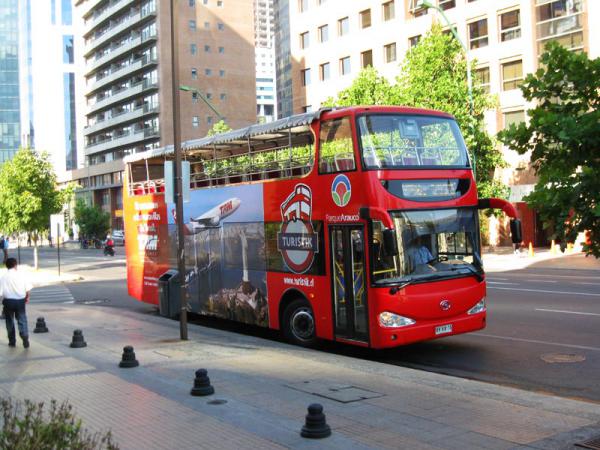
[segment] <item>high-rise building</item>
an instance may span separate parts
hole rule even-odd
[[[20,145],[20,134],[21,130],[20,121],[19,65],[19,0],[0,0],[0,163],[10,160]]]
[[[268,122],[273,121],[276,117],[275,61],[274,24],[274,13],[273,0],[254,0],[255,28],[255,44],[256,86],[257,116],[258,121],[263,122]]]
[[[277,77],[279,116],[283,116],[319,108],[323,101],[350,85],[363,67],[372,66],[393,83],[399,73],[399,65],[410,48],[418,43],[435,21],[447,28],[446,22],[435,9],[424,9],[417,0],[276,0],[277,33]],[[478,61],[474,81],[498,97],[498,108],[486,114],[487,129],[493,135],[510,124],[525,120],[527,109],[531,106],[523,97],[519,87],[525,76],[539,68],[538,60],[546,41],[555,40],[574,51],[585,51],[592,57],[600,56],[600,30],[590,26],[600,15],[600,1],[590,0],[430,0],[442,9],[468,50],[468,58]],[[519,202],[533,189],[535,178],[528,165],[528,157],[503,148],[504,156],[511,167],[498,171],[497,176],[511,187],[511,201]]]
[[[170,2],[153,0],[77,0],[76,4],[83,41],[84,64],[82,82],[84,86],[83,126],[85,167],[72,172],[72,178],[82,186],[79,195],[85,194],[111,215],[113,228],[122,228],[122,202],[123,156],[173,144],[172,101],[171,22]],[[190,86],[193,90],[180,93],[180,134],[182,141],[203,136],[220,119],[202,100],[207,99],[231,127],[240,127],[256,121],[255,72],[247,69],[254,66],[254,41],[253,4],[245,0],[188,0],[174,2],[177,6],[178,68],[180,84]]]

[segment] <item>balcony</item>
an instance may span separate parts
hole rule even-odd
[[[86,156],[87,156],[123,146],[129,146],[143,141],[151,137],[159,137],[160,135],[157,130],[151,129],[131,131],[125,134],[119,136],[115,136],[111,139],[106,140],[102,142],[86,146],[84,151]],[[149,130],[153,130],[150,134]]]
[[[124,9],[129,6],[135,3],[137,0],[117,0],[112,2],[112,5],[107,8],[99,14],[94,16],[85,24],[85,28],[84,35],[88,35],[95,28],[103,22]]]
[[[96,60],[87,68],[86,72],[86,76],[89,76],[96,70],[100,67],[122,56],[131,51],[142,44],[142,37],[138,35],[137,37],[131,38],[126,42],[120,46],[111,50],[110,52],[100,58]]]
[[[135,27],[145,19],[147,18],[156,16],[156,9],[143,14],[139,11],[132,15],[121,23],[109,29],[102,35],[90,42],[86,46],[85,57],[89,57],[96,49],[109,41],[116,36],[130,28]]]
[[[144,107],[139,107],[131,111],[127,111],[114,116],[108,119],[85,128],[83,132],[86,136],[100,131],[109,128],[131,121],[138,120],[148,115],[155,114],[159,112],[158,106],[153,107],[143,106]]]
[[[149,59],[143,58],[134,62],[111,73],[100,80],[96,81],[89,89],[88,93],[91,93],[99,89],[115,82],[125,77],[130,76],[136,72],[146,67],[157,64],[157,59]]]

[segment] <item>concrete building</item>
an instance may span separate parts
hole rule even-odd
[[[82,109],[84,167],[71,172],[69,179],[77,181],[83,188],[80,192],[112,215],[112,228],[122,229],[122,204],[123,156],[173,144],[170,2],[153,0],[76,0],[80,34],[83,39],[81,56],[83,63],[81,80],[85,102]],[[254,61],[253,3],[243,0],[178,0],[177,23],[180,83],[194,89],[180,94],[181,140],[203,137],[218,119],[202,100],[202,96],[209,100],[232,127],[240,127],[256,121],[255,82]]]
[[[274,7],[273,0],[254,0],[255,34],[255,42],[256,86],[257,116],[257,121],[262,122],[272,122],[276,117],[275,61]]]
[[[279,117],[318,108],[324,100],[350,85],[362,67],[371,65],[393,82],[399,72],[399,66],[405,54],[430,28],[434,20],[446,26],[437,10],[420,8],[418,0],[276,0],[277,32],[277,76]],[[600,56],[600,30],[589,26],[600,18],[600,2],[593,0],[437,0],[437,5],[444,11],[468,49],[468,57],[477,61],[476,82],[484,85],[488,91],[498,97],[499,107],[486,115],[488,131],[494,135],[509,124],[525,120],[525,111],[530,107],[518,88],[525,75],[538,69],[538,58],[546,41],[556,40],[575,51],[585,51],[593,58]],[[528,157],[503,149],[509,168],[498,171],[497,176],[511,187],[511,201],[518,202],[533,189],[535,178],[528,166]],[[533,242],[541,245],[544,238],[539,221],[533,212],[524,210],[531,225],[526,232]]]

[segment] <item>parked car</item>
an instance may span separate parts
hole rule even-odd
[[[115,246],[124,246],[125,242],[124,231],[120,230],[116,230],[112,232],[112,237]]]

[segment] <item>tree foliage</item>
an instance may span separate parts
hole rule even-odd
[[[56,176],[46,153],[40,153],[28,148],[22,148],[15,155],[12,160],[5,162],[0,171],[0,229],[7,233],[24,232],[32,233],[34,236],[49,229],[50,215],[60,212],[63,204],[71,191],[60,192],[56,186]]]
[[[400,105],[440,110],[452,114],[456,119],[462,131],[471,156],[475,156],[477,182],[480,196],[507,197],[508,191],[507,187],[494,180],[494,169],[505,165],[503,158],[492,137],[485,131],[484,112],[495,107],[495,99],[478,86],[473,86],[473,111],[470,110],[467,76],[467,62],[459,42],[451,36],[443,33],[440,25],[434,25],[425,37],[414,47],[408,53],[401,65],[399,74],[394,85],[371,67],[362,70],[350,87],[341,91],[336,98],[330,98],[324,103],[329,106],[374,105]],[[474,72],[475,62],[471,62],[471,67]]]
[[[101,210],[98,206],[92,205],[87,205],[83,199],[78,199],[74,211],[75,221],[79,227],[79,234],[88,238],[102,238],[107,235],[110,229],[110,214]]]
[[[224,133],[231,130],[231,127],[223,120],[219,120],[221,121],[216,122],[213,126],[207,133],[208,136],[212,136],[217,134]]]
[[[534,191],[525,200],[539,212],[546,225],[553,227],[557,237],[563,241],[574,242],[578,232],[586,230],[591,231],[591,245],[584,246],[587,252],[600,258],[600,179],[599,174],[600,165],[600,57],[592,60],[584,53],[572,52],[555,43],[550,43],[541,57],[541,67],[533,74],[528,75],[521,87],[525,99],[535,103],[535,107],[528,110],[528,123],[513,125],[498,135],[506,144],[521,154],[531,152],[531,162],[539,178]]]

